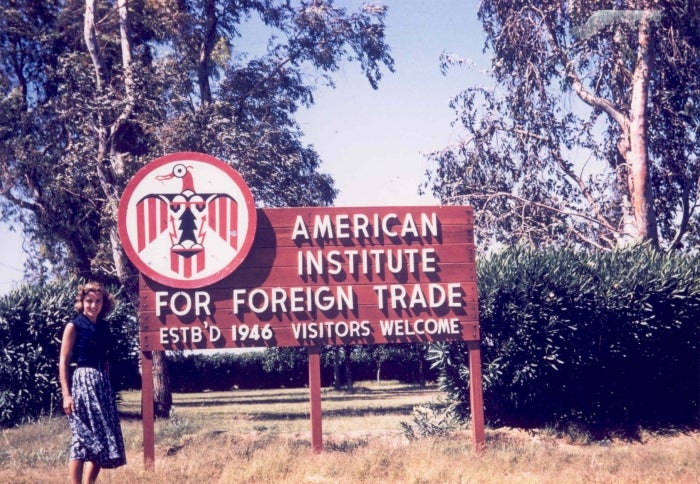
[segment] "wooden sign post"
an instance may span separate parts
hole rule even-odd
[[[322,420],[321,397],[321,382],[320,347],[309,347],[308,351],[309,357],[309,383],[310,405],[311,437],[311,442],[313,453],[319,453],[323,450],[322,433]]]
[[[155,433],[154,428],[155,424],[155,420],[153,400],[153,375],[152,352],[148,351],[142,351],[142,414],[143,451],[144,463],[145,468],[149,470],[153,470],[155,461]]]
[[[473,217],[472,207],[346,207],[254,209],[249,193],[227,165],[211,184],[205,176],[220,166],[205,154],[179,153],[153,162],[142,169],[127,187],[120,206],[120,233],[126,253],[141,271],[139,325],[144,368],[144,459],[149,464],[154,458],[152,434],[146,435],[148,401],[152,401],[152,384],[150,351],[267,347],[307,347],[309,352],[309,379],[313,452],[322,451],[320,388],[320,351],[323,346],[334,345],[467,341],[469,351],[473,438],[476,452],[484,447],[483,411]],[[176,178],[179,184],[175,189],[165,183]]]

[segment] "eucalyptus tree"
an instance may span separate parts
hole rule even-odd
[[[698,244],[698,180],[700,176],[700,147],[696,141],[700,126],[700,13],[697,2],[678,0],[566,0],[483,0],[477,12],[486,36],[485,50],[493,52],[489,73],[494,83],[489,87],[468,87],[452,101],[464,134],[458,142],[428,156],[434,165],[425,186],[446,202],[469,202],[476,207],[476,226],[483,243],[488,244],[526,240],[534,244],[565,243],[606,249],[639,241],[670,249]],[[445,54],[442,61],[445,68],[466,60]]]
[[[335,6],[332,0],[296,1],[272,0],[48,0],[0,1],[0,203],[2,220],[20,224],[45,259],[80,276],[119,280],[135,296],[137,276],[121,250],[116,228],[117,203],[128,179],[147,161],[171,151],[202,151],[230,162],[244,176],[260,206],[330,205],[336,194],[332,178],[320,171],[320,158],[312,147],[304,145],[294,115],[300,107],[312,105],[314,88],[321,82],[332,83],[332,73],[348,62],[358,64],[375,89],[384,72],[394,70],[385,35],[385,7],[368,3],[353,13]],[[163,365],[154,361],[156,373],[166,370]],[[167,402],[158,412],[168,414]],[[263,48],[249,50],[260,42]]]

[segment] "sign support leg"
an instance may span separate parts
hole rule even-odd
[[[320,347],[308,347],[309,363],[309,381],[310,403],[311,439],[312,449],[314,453],[321,453],[323,449],[322,436],[322,421],[321,402]]]
[[[470,402],[472,421],[472,434],[473,448],[476,454],[480,454],[485,448],[485,438],[482,381],[480,348],[479,341],[468,341],[467,346],[469,353]]]
[[[152,352],[148,351],[142,351],[142,415],[143,437],[143,446],[144,466],[147,471],[154,471],[155,451],[154,426],[153,384],[153,373]]]

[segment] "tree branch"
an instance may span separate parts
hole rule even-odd
[[[118,0],[119,23],[120,31],[120,40],[122,59],[122,66],[124,74],[124,83],[126,98],[125,106],[120,118],[125,120],[129,118],[133,110],[135,103],[135,95],[134,88],[135,84],[132,59],[132,46],[131,31],[128,8],[127,0]]]
[[[574,91],[580,99],[590,106],[601,110],[607,114],[622,128],[625,133],[629,131],[629,121],[627,117],[608,100],[602,97],[598,96],[586,89],[577,72],[574,65],[574,60],[569,58],[567,54],[558,41],[551,25],[546,22],[542,13],[538,12],[541,16],[549,37],[552,48],[563,67],[566,75],[570,80]]]
[[[568,167],[566,165],[560,156],[556,156],[556,162],[561,171],[575,183],[579,188],[582,194],[590,206],[594,211],[599,223],[603,226],[610,227],[610,223],[607,218],[603,215],[600,205],[593,196],[588,187],[581,177],[580,177]],[[552,140],[548,137],[530,132],[521,128],[516,127],[512,130],[518,134],[533,138],[551,144]]]
[[[205,0],[204,5],[205,24],[204,27],[204,37],[201,42],[199,48],[199,56],[197,60],[197,68],[198,82],[200,90],[200,99],[203,104],[209,104],[212,100],[211,88],[209,81],[209,65],[212,53],[217,41],[217,28],[218,20],[216,10],[215,0]]]
[[[96,0],[86,0],[86,4],[84,22],[84,39],[95,69],[96,86],[98,93],[102,93],[103,87],[107,85],[107,78],[106,69],[103,58],[100,51],[96,31],[95,20]]]
[[[676,233],[669,246],[669,250],[673,250],[681,248],[681,241],[687,230],[691,215],[698,206],[696,202],[691,208],[690,203],[690,191],[692,187],[692,183],[686,183],[684,187],[681,199],[682,208],[681,217]],[[700,186],[700,177],[695,185]],[[700,194],[700,190],[697,191],[696,198]]]
[[[471,199],[490,199],[500,197],[511,199],[520,202],[525,206],[529,205],[547,210],[567,217],[578,218],[583,220],[593,225],[600,226],[614,233],[622,234],[622,231],[611,225],[606,220],[602,221],[582,213],[561,209],[548,204],[527,199],[509,192],[503,192],[495,191],[488,193],[474,193],[466,195],[460,195],[441,200],[441,203],[446,205],[465,201]]]

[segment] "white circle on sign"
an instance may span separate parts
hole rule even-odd
[[[210,285],[232,273],[247,256],[254,240],[257,217],[252,193],[238,172],[221,160],[201,153],[179,152],[153,160],[139,170],[128,184],[120,200],[119,213],[119,232],[123,248],[130,259],[142,274],[169,287],[192,289]]]

